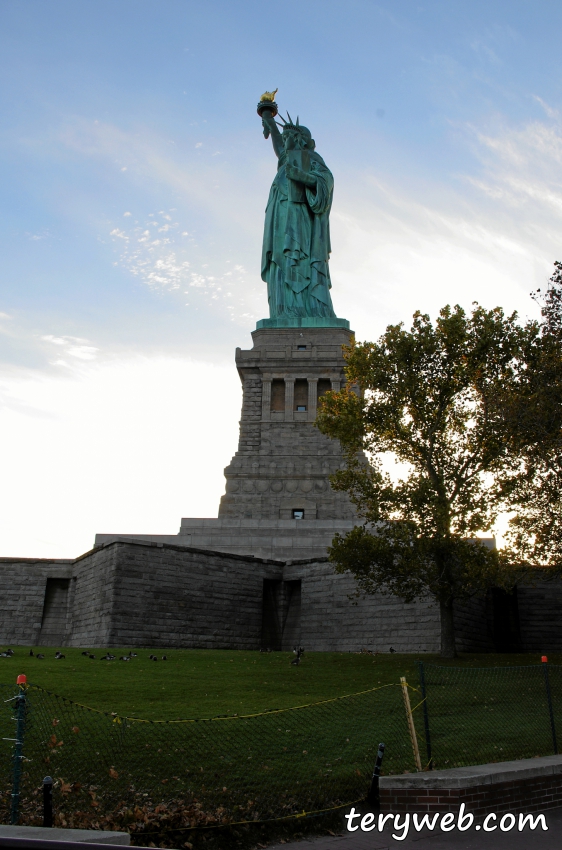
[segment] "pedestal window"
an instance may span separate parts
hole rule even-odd
[[[271,381],[271,411],[276,412],[284,412],[285,408],[285,381],[282,379],[275,379]]]

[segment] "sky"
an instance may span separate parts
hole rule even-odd
[[[562,252],[562,57],[559,47],[562,5],[554,0],[285,0],[79,0],[4,0],[0,5],[0,430],[2,445],[0,504],[0,556],[73,558],[92,547],[95,533],[177,533],[181,517],[215,517],[224,487],[223,471],[237,447],[241,394],[234,362],[235,347],[250,348],[255,321],[268,316],[266,292],[259,275],[264,210],[277,162],[255,111],[261,93],[278,88],[277,104],[309,127],[336,183],[331,217],[333,302],[337,315],[348,319],[359,340],[375,340],[390,323],[409,322],[415,309],[434,316],[447,303],[518,311],[522,319],[538,316],[529,292],[545,284]]]

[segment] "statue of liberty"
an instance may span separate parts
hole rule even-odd
[[[330,252],[329,216],[333,197],[333,177],[322,158],[315,150],[315,143],[308,128],[293,122],[291,118],[278,126],[275,120],[277,106],[274,102],[275,92],[263,95],[258,108],[263,125],[265,138],[271,137],[274,151],[279,160],[277,174],[271,187],[266,211],[261,268],[261,277],[267,283],[270,318],[280,320],[292,320],[303,318],[336,319],[330,295],[331,284],[328,264]]]

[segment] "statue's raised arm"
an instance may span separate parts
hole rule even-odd
[[[279,159],[277,174],[272,185],[267,206],[264,232],[261,277],[267,283],[270,317],[281,322],[310,317],[335,319],[330,293],[331,284],[328,264],[330,252],[329,216],[333,193],[333,177],[323,160],[315,151],[315,143],[308,128],[300,125],[298,116],[294,124],[289,114],[278,126],[275,118],[279,113],[274,98],[277,90],[263,94],[257,109],[263,123],[265,139],[271,136],[274,149]]]
[[[277,105],[275,102],[275,96],[278,89],[272,92],[266,92],[262,95],[257,109],[258,113],[262,119],[263,133],[266,139],[271,136],[274,151],[279,158],[283,150],[283,143],[281,134],[275,121],[275,117],[278,113]]]

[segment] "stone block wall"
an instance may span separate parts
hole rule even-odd
[[[89,551],[76,560],[73,571],[73,577],[75,582],[74,601],[68,645],[76,646],[95,647],[111,646],[111,639],[114,616],[114,606],[116,585],[121,567],[117,547],[105,547]],[[135,602],[134,595],[131,595],[131,605]]]
[[[350,343],[351,332],[343,328],[319,328],[289,329],[258,329],[253,334],[254,347],[250,350],[236,349],[236,361],[243,388],[242,410],[238,450],[225,470],[226,490],[219,507],[219,519],[252,519],[269,520],[290,519],[294,509],[304,510],[306,520],[353,520],[355,512],[346,494],[332,491],[328,478],[343,465],[340,442],[329,439],[315,428],[319,386],[327,385],[338,391],[345,379],[342,346]],[[280,383],[283,387],[282,398],[272,392]]]
[[[490,604],[488,595],[484,593],[469,599],[456,602],[454,606],[454,617],[456,636],[456,647],[458,652],[494,652],[493,629],[493,623],[491,619]]]
[[[522,646],[524,651],[529,652],[545,653],[562,651],[562,582],[559,580],[539,581],[535,584],[518,587],[518,596],[519,618]]]
[[[508,646],[509,635],[501,635],[501,623],[497,622],[498,612],[494,613],[493,591],[478,595],[469,600],[464,600],[455,605],[455,624],[457,632],[457,650],[461,652],[499,652],[510,651],[533,652],[540,654],[562,651],[562,583],[559,579],[519,585],[516,591],[516,599],[509,593],[508,598],[518,611],[518,641],[513,637],[512,646]]]
[[[14,644],[39,644],[46,589],[47,578],[70,579],[72,571],[72,561],[63,559],[0,558],[0,584],[1,588],[0,621],[0,643],[7,645]]]
[[[260,645],[263,575],[279,576],[282,565],[240,556],[156,543],[113,542],[89,553],[76,564],[76,603],[81,613],[80,622],[75,624],[70,643],[79,646],[130,646],[258,649]]]
[[[391,647],[398,652],[438,652],[440,644],[440,622],[438,609],[429,599],[407,604],[392,596],[376,595],[354,598],[356,587],[354,579],[348,574],[336,574],[326,558],[311,562],[295,562],[286,566],[282,575],[285,581],[301,579],[301,645],[312,651],[322,651],[357,652],[364,648],[376,652],[389,652]]]
[[[365,649],[376,652],[438,653],[440,640],[439,610],[428,598],[409,605],[391,596],[378,595],[355,598],[355,582],[349,574],[337,575],[326,558],[281,561],[165,543],[114,538],[72,562],[35,559],[0,559],[0,583],[4,590],[0,618],[0,644],[67,645],[91,647],[130,646],[259,649],[269,640],[287,652],[298,642],[309,651],[357,652]],[[562,584],[558,581],[520,588],[518,595],[523,649],[543,653],[557,650],[561,644],[559,624],[562,607]],[[489,609],[483,596],[456,607],[460,651],[490,651]],[[58,592],[46,597],[48,578]],[[280,600],[278,612],[272,609],[274,599]],[[269,602],[264,606],[264,591]]]

